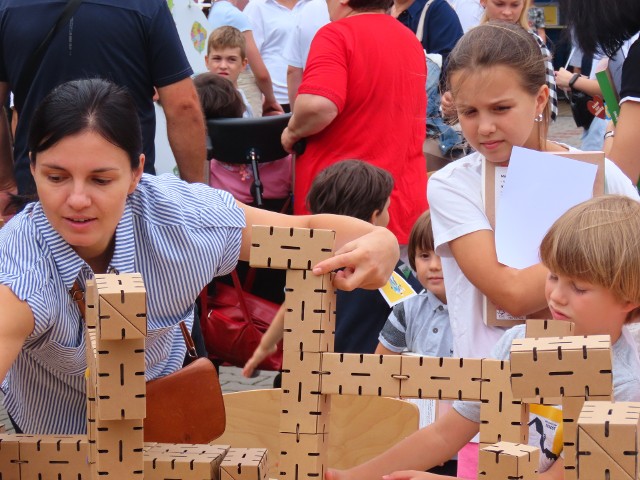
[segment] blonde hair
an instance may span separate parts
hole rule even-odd
[[[239,30],[230,26],[223,26],[215,29],[210,35],[208,41],[207,54],[209,55],[212,50],[222,50],[228,48],[240,48],[240,56],[243,61],[246,57],[246,41],[243,33]]]
[[[521,12],[516,22],[515,23],[523,28],[523,29],[528,30],[530,28],[528,20],[528,9],[529,11],[531,0],[523,0],[523,7]],[[491,20],[488,18],[486,6],[480,21],[480,25],[488,22]]]
[[[552,272],[594,284],[606,288],[620,301],[627,301],[640,304],[640,203],[627,197],[616,195],[605,195],[597,197],[573,207],[555,222],[545,236],[540,247],[540,257],[543,264]],[[630,313],[628,320],[636,316],[638,308]]]
[[[451,82],[455,72],[464,71],[470,74],[481,70],[499,66],[509,67],[517,72],[520,85],[525,91],[534,96],[538,94],[540,87],[546,84],[546,71],[545,60],[536,41],[532,35],[518,25],[502,21],[491,21],[471,29],[459,40],[449,56],[446,75],[448,87],[455,99],[460,86],[454,90]],[[546,143],[546,136],[551,114],[550,102],[547,100],[539,127],[541,149]]]

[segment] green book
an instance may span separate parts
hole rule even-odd
[[[596,78],[600,87],[605,103],[609,117],[610,117],[615,125],[617,124],[620,108],[619,104],[620,98],[612,79],[609,69],[608,68],[604,70],[596,73]]]

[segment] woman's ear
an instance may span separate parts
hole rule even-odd
[[[132,170],[132,178],[128,193],[129,194],[133,193],[137,187],[143,173],[144,168],[145,158],[144,154],[141,154],[139,158],[139,165],[136,169]]]

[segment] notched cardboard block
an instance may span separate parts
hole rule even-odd
[[[502,441],[524,444],[528,443],[528,436],[529,406],[514,398],[511,391],[509,362],[490,359],[482,359],[482,372],[480,420],[480,443],[492,444]]]
[[[482,375],[481,374],[481,359],[474,359],[452,358],[405,355],[402,357],[402,365],[400,391],[400,396],[404,398],[425,398],[480,401],[480,396]]]
[[[575,326],[574,322],[548,319],[526,319],[526,338],[538,338],[557,337],[574,336]]]
[[[99,297],[103,300],[107,302],[145,336],[147,332],[146,323],[146,290],[140,273],[129,273],[127,274],[103,274],[94,276]]]
[[[532,480],[537,479],[540,452],[538,448],[527,445],[505,442],[500,442],[481,449],[479,456],[479,469],[478,478],[490,480]]]
[[[87,327],[95,328],[97,326],[99,309],[99,297],[95,279],[87,279],[85,286],[85,323]]]
[[[141,419],[146,417],[146,394],[144,344],[144,338],[139,340],[113,341],[102,341],[98,344],[96,361],[97,417],[103,420],[134,419]]]
[[[143,448],[144,452],[145,479],[152,480],[181,479],[215,480],[219,478],[218,474],[221,462],[228,450],[229,446],[203,445],[197,445],[145,443]]]
[[[372,354],[356,354],[322,353],[322,394],[385,396],[397,397],[400,393],[401,356],[387,356]]]
[[[288,350],[314,352],[332,352],[334,348],[336,299],[336,291],[332,284],[333,274],[318,276],[307,270],[288,270],[286,273],[284,335],[283,350]]]
[[[144,474],[143,439],[143,420],[104,420],[96,419],[96,473],[107,478],[116,478],[120,480],[126,478],[142,478]]]
[[[335,238],[335,231],[328,230],[258,226],[254,226],[252,232],[252,241],[250,253],[250,265],[253,267],[279,269],[310,270],[318,263],[331,257]]]
[[[565,474],[565,480],[573,480],[577,479],[577,462],[578,464],[577,454],[578,420],[585,401],[585,397],[564,397],[561,399],[563,418],[563,454]],[[587,401],[611,401],[612,397],[610,396],[592,396],[588,397]]]
[[[612,359],[610,338],[607,334],[596,336],[584,336],[517,339],[513,341],[510,360],[512,389],[514,398],[551,397],[565,396],[582,397],[593,395],[610,395],[612,391]]]
[[[281,403],[280,426],[280,432],[314,434],[328,431],[329,419],[329,414],[331,403],[331,396],[305,392],[304,384],[299,383],[297,387],[286,390],[282,389]]]
[[[53,480],[76,479],[88,479],[90,474],[88,459],[88,445],[87,436],[83,435],[67,436],[39,435],[29,439],[21,439],[20,443],[21,469],[21,479]]]
[[[328,460],[328,439],[326,435],[319,434],[315,435],[280,433],[280,457],[278,466],[281,480],[324,479],[324,474],[325,466]]]
[[[0,478],[3,480],[20,480],[20,459],[19,436],[17,435],[5,434],[0,434]]]
[[[631,476],[606,451],[593,439],[579,430],[578,441],[578,460],[575,478],[580,479],[627,480],[636,480],[638,475]],[[567,477],[565,469],[565,479]]]
[[[223,460],[220,467],[221,478],[227,478],[233,480],[267,480],[268,474],[267,450],[254,448],[250,449],[246,448],[231,448]],[[223,472],[227,477],[222,476]]]
[[[595,456],[601,465],[599,472],[603,470],[602,466],[616,464],[632,479],[638,478],[639,470],[638,452],[640,441],[640,402],[602,402],[586,401],[583,407],[578,420],[578,475],[584,467],[588,472],[595,462]]]
[[[130,318],[126,318],[107,301],[102,296],[99,300],[99,314],[97,332],[98,330],[98,337],[102,340],[117,340],[140,339],[144,339],[146,334],[146,320],[143,327],[144,331],[140,331],[140,322],[133,321],[133,323]]]

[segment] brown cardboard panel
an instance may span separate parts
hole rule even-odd
[[[500,442],[481,449],[479,456],[479,469],[478,478],[490,480],[532,480],[537,479],[537,474],[540,452],[538,448],[527,445],[504,442]]]
[[[98,318],[99,297],[97,287],[94,279],[87,279],[85,287],[85,324],[89,327],[95,328],[97,326]]]
[[[283,353],[282,384],[282,390],[297,390],[298,383],[303,383],[305,388],[304,391],[308,393],[320,393],[323,372],[322,353],[294,351],[290,350]]]
[[[606,450],[601,447],[596,441],[580,428],[578,428],[578,451],[577,478],[583,480],[597,479],[610,480],[634,480],[639,477],[629,475],[609,454]]]
[[[482,359],[482,371],[481,398],[482,402],[480,412],[480,443],[494,443],[502,441],[524,444],[528,443],[528,432],[529,410],[528,405],[514,399],[511,391],[509,362],[490,359]]]
[[[267,449],[262,449],[231,448],[228,453],[222,461],[220,469],[221,473],[224,472],[230,476],[233,480],[267,480],[268,476],[267,461]]]
[[[146,321],[141,325],[141,321],[136,321],[132,322],[129,318],[125,318],[121,313],[102,297],[100,297],[99,304],[99,315],[97,332],[98,336],[101,340],[117,340],[140,339],[145,338],[146,332]],[[144,330],[139,330],[141,326]]]
[[[103,420],[134,419],[143,419],[146,415],[146,394],[144,344],[144,339],[130,340],[99,341],[98,346],[96,367],[97,383],[97,417]]]
[[[112,274],[96,275],[95,279],[99,296],[107,302],[112,305],[114,309],[127,319],[140,331],[146,335],[146,290],[140,273],[128,273],[126,274]]]
[[[325,467],[327,465],[328,439],[326,435],[319,434],[315,435],[280,433],[279,435],[281,448],[279,465],[280,475],[280,480],[324,479]]]
[[[322,394],[387,396],[396,397],[400,395],[401,356],[387,356],[372,354],[356,354],[322,353]]]
[[[610,395],[612,391],[612,361],[609,335],[538,338],[527,338],[514,340],[511,349],[511,379],[514,398],[520,398],[570,396]]]
[[[0,434],[0,477],[3,480],[20,480],[20,458],[19,441],[18,436],[9,434]]]
[[[306,391],[303,383],[299,383],[296,387],[282,391],[281,402],[280,427],[280,432],[314,434],[328,431],[329,419],[329,414],[331,403],[331,397],[328,395],[323,395],[316,393],[311,393]]]
[[[284,339],[283,350],[288,350],[314,352],[332,352],[334,347],[336,291],[332,284],[332,275],[328,274],[320,276],[313,275],[312,271],[302,270],[288,270],[285,291],[285,303],[286,307],[284,325]]]
[[[48,480],[73,480],[89,478],[88,447],[87,436],[65,436],[39,435],[29,439],[20,439],[21,473],[21,479]]]
[[[526,322],[526,332],[525,336],[529,338],[563,337],[568,336],[574,336],[575,325],[573,322],[547,319],[528,319]]]
[[[142,478],[144,465],[143,452],[143,420],[104,420],[96,419],[96,426],[97,472],[105,478],[116,478],[120,480],[126,478]]]
[[[640,403],[624,402],[586,401],[583,407],[578,420],[578,428],[579,434],[585,433],[598,444],[600,448],[632,478],[636,477],[638,470],[638,450],[640,442]]]
[[[144,478],[147,480],[165,480],[169,479],[200,480],[217,480],[220,461],[222,457],[203,454],[160,453],[152,455],[145,453],[144,462],[145,467]]]
[[[563,446],[565,473],[565,480],[577,479],[577,448],[578,420],[585,401],[585,397],[565,397],[561,399],[563,415]],[[611,396],[589,396],[588,401],[607,401],[611,400]]]
[[[407,355],[402,357],[402,364],[400,392],[400,396],[404,398],[426,398],[480,401],[480,395],[482,374],[481,365],[481,359],[445,358]]]
[[[250,265],[254,267],[281,269],[310,270],[318,263],[329,258],[333,255],[333,247],[335,239],[335,232],[328,230],[259,226],[254,226],[252,232],[252,244],[250,252]]]

